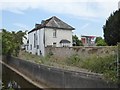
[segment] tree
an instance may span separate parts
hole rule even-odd
[[[109,45],[116,45],[118,41],[119,43],[120,41],[120,9],[114,12],[114,13],[109,16],[108,20],[106,20],[106,23],[103,27],[105,42]]]
[[[104,39],[102,39],[97,42],[97,46],[106,46],[107,45]]]
[[[0,56],[2,53],[2,32],[0,32]]]
[[[99,46],[106,46],[107,44],[104,39],[101,38],[103,37],[97,37],[95,41],[96,45]]]
[[[96,37],[95,42],[96,43],[103,38],[101,37]]]
[[[81,43],[81,39],[80,41],[76,35],[74,35],[72,36],[73,42],[73,46],[83,46],[82,41]]]
[[[25,32],[20,31],[16,32],[9,32],[4,29],[2,31],[2,54],[5,55],[12,55],[17,56],[19,53],[21,45],[23,44],[22,40],[23,36],[24,38]]]

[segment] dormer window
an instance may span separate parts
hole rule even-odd
[[[53,37],[56,38],[57,36],[57,30],[55,28],[53,31]]]

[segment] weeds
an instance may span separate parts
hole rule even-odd
[[[78,66],[79,68],[80,64],[80,62],[83,60],[76,54],[75,54],[71,56],[66,59],[66,64],[70,66],[70,65],[74,66]]]
[[[77,55],[79,54],[75,54],[69,57],[64,60],[62,60],[59,58],[54,56],[53,53],[50,53],[44,57],[39,57],[41,56],[34,55],[24,52],[22,52],[21,59],[27,60],[31,60],[37,63],[42,64],[48,65],[51,66],[64,68],[63,67],[66,69],[68,65],[69,66],[75,67],[82,68],[86,69],[92,72],[103,74],[103,75],[105,78],[105,79],[113,82],[117,82],[117,78],[116,63],[116,57],[118,56],[110,54],[109,54],[101,56],[99,54],[99,56],[95,54],[93,54],[88,57],[82,56]]]
[[[84,59],[79,57],[78,55],[73,55],[66,60],[67,65],[72,66],[70,65],[75,66],[76,66],[80,68],[84,68],[92,72],[103,74],[103,75],[105,78],[106,79],[110,81],[117,82],[117,73],[116,68],[117,70],[116,65],[116,61],[115,63],[116,59],[116,56],[114,55],[109,55],[103,56],[105,57],[93,55],[88,58],[87,56],[86,60],[84,57]]]

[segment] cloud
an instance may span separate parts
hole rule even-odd
[[[118,8],[118,1],[120,0],[50,0],[52,1],[46,0],[31,0],[27,1],[23,0],[15,1],[17,0],[1,0],[2,4],[0,7],[1,8],[4,10],[19,14],[24,14],[25,12],[25,10],[32,9],[39,9],[37,10],[41,9],[46,11],[49,12],[61,14],[65,14],[81,18],[86,19],[90,18],[88,19],[104,18],[108,17],[108,15]]]
[[[14,0],[1,0],[0,2],[109,2],[120,1],[118,0],[113,0],[115,1],[111,0],[31,0],[27,1],[23,0],[16,0],[18,1]]]
[[[19,23],[14,23],[13,25],[20,29],[24,31],[25,30],[27,29],[28,31],[29,27],[27,25]]]
[[[18,14],[24,14],[24,12],[20,10],[14,9],[8,11]]]
[[[88,27],[89,25],[89,23],[88,23],[84,25],[79,29],[82,30]]]

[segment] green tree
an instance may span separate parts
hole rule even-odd
[[[2,54],[5,55],[12,55],[17,56],[19,53],[21,45],[23,44],[22,39],[24,36],[26,32],[19,31],[17,32],[9,32],[4,29],[2,31]]]
[[[103,37],[97,37],[95,41],[96,45],[99,46],[106,46],[107,44],[104,39],[101,38]]]
[[[82,41],[78,39],[79,38],[75,35],[72,36],[73,42],[73,46],[83,46]]]
[[[106,46],[107,45],[105,41],[103,40],[105,39],[102,39],[97,42],[97,46]]]
[[[101,37],[96,37],[95,42],[96,43],[103,38]]]
[[[108,19],[107,21],[106,19],[106,23],[103,27],[104,35],[105,40],[108,45],[116,45],[118,41],[119,43],[120,41],[120,9],[118,10],[114,12],[112,12],[114,13],[110,15]]]
[[[2,53],[2,32],[0,32],[0,56]]]

